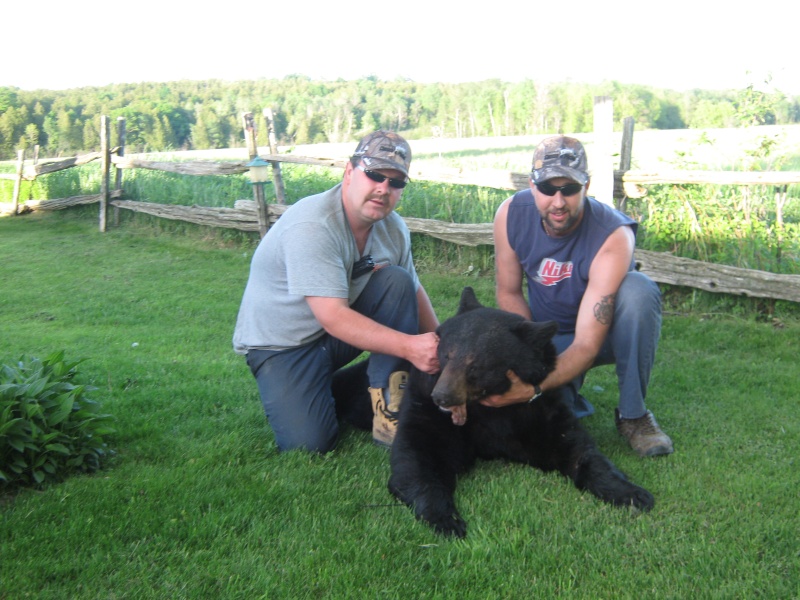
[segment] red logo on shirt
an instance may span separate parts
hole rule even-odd
[[[552,286],[563,280],[571,277],[573,270],[573,263],[570,261],[562,263],[550,258],[545,258],[541,264],[536,279],[540,283],[547,286]]]

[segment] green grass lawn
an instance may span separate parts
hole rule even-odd
[[[610,507],[577,490],[559,476],[503,463],[482,463],[460,482],[457,500],[470,529],[463,542],[438,537],[387,493],[388,455],[363,432],[346,430],[337,450],[324,458],[300,452],[278,454],[245,362],[231,351],[231,336],[254,245],[203,234],[200,229],[177,236],[129,225],[100,234],[94,208],[0,219],[0,355],[3,362],[65,349],[68,359],[87,358],[78,369],[82,378],[100,388],[91,395],[116,417],[115,456],[105,470],[41,489],[0,495],[0,598],[677,598],[800,598],[800,498],[799,323],[785,320],[781,327],[751,319],[667,314],[648,404],[675,443],[675,455],[658,459],[638,459],[615,433],[612,415],[617,391],[611,367],[591,372],[584,391],[599,410],[585,422],[609,457],[656,496],[656,508],[646,515]],[[493,304],[493,279],[430,269],[420,274],[442,319],[454,313],[461,287],[472,284],[483,302]]]

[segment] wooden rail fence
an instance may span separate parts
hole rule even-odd
[[[320,157],[302,157],[278,154],[271,137],[270,152],[259,157],[272,164],[278,204],[263,205],[263,199],[237,200],[233,208],[167,205],[123,199],[122,172],[126,169],[142,168],[191,175],[221,175],[242,174],[248,171],[247,162],[222,162],[199,160],[183,162],[150,161],[124,155],[124,146],[110,148],[108,118],[103,116],[101,126],[102,151],[66,159],[25,166],[20,152],[16,175],[0,174],[0,178],[15,179],[14,203],[7,213],[18,214],[35,210],[59,210],[75,205],[101,203],[100,230],[106,231],[106,208],[131,210],[163,218],[184,221],[206,226],[264,233],[286,209],[280,163],[291,163],[344,169],[348,160]],[[800,302],[800,277],[721,265],[637,249],[636,254],[637,268],[658,282],[722,293]],[[800,172],[737,172],[677,171],[656,173],[621,169],[614,172],[614,196],[619,207],[626,197],[640,197],[649,184],[700,183],[726,185],[784,185],[800,183]],[[32,181],[39,176],[88,163],[95,160],[103,160],[103,187],[100,194],[49,200],[32,200],[19,205],[19,183],[24,180]],[[514,173],[496,170],[484,170],[465,173],[458,169],[415,169],[410,172],[412,179],[515,190],[526,189],[529,184],[529,173]],[[410,231],[461,245],[493,245],[492,223],[459,224],[420,218],[404,217]],[[244,114],[243,121],[250,160],[257,154],[252,118]],[[630,135],[623,137],[621,166],[629,165],[632,128],[626,125],[626,133],[630,128]],[[118,119],[118,139],[125,139],[125,121]],[[111,166],[115,168],[115,185],[113,190],[109,188]],[[266,120],[271,123],[271,111],[265,111]]]

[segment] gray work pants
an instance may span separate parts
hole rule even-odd
[[[331,388],[334,373],[357,357],[363,351],[325,334],[312,343],[287,350],[250,350],[247,354],[247,363],[256,379],[264,411],[274,433],[278,448],[282,451],[298,448],[324,453],[336,448],[339,432],[335,403]],[[395,330],[410,334],[418,334],[419,326],[418,307],[414,282],[410,274],[400,267],[389,266],[377,270],[370,275],[370,281],[351,308],[375,321]],[[410,369],[407,362],[392,355],[370,354],[367,372],[370,387],[386,388],[391,372]]]

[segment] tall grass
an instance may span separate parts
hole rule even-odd
[[[23,203],[29,200],[41,200],[99,193],[101,182],[101,171],[98,163],[90,163],[90,164],[64,170],[38,177],[33,181],[21,181],[19,201]],[[14,182],[9,180],[0,179],[0,202],[11,202],[13,194]],[[9,163],[0,166],[0,172],[13,173],[13,168]]]
[[[212,176],[192,176],[137,169],[125,172],[124,187],[126,194],[135,199],[160,203],[209,206],[232,206],[236,199],[252,199],[252,190],[246,175]],[[510,195],[508,191],[469,186],[416,181],[406,188],[397,210],[401,215],[466,223],[491,222],[497,206]],[[341,170],[285,163],[282,167],[282,175],[286,186],[287,204],[329,188],[341,181]],[[275,202],[274,186],[265,185],[265,194],[268,202]]]
[[[705,261],[788,274],[800,274],[800,185],[788,186],[788,197],[781,223],[777,217],[775,190],[770,186],[664,186],[651,186],[643,199],[628,199],[627,211],[641,223],[638,247]],[[776,161],[787,166],[800,157],[800,127],[776,128],[767,127],[731,130],[637,132],[635,154],[643,164],[699,168],[752,168],[756,160],[751,154],[766,136],[780,137],[782,153]],[[217,176],[188,176],[141,169],[124,170],[124,187],[127,198],[160,203],[232,207],[237,199],[253,197],[245,175]],[[397,210],[400,215],[464,223],[489,223],[500,203],[511,194],[506,190],[416,181],[406,189]],[[528,170],[532,146],[542,136],[511,138],[490,138],[455,140],[423,140],[415,142],[415,163],[419,165],[454,166],[467,170],[490,167],[518,171]],[[417,259],[425,266],[447,267],[453,273],[487,273],[493,268],[492,247],[465,248],[416,235]],[[95,163],[48,175],[23,184],[22,199],[63,197],[100,191],[99,166]],[[669,295],[681,309],[712,311],[733,308],[741,313],[753,311],[768,318],[796,309],[795,305],[743,298],[738,299],[702,292],[674,292]],[[328,188],[341,180],[340,170],[285,163],[282,167],[289,203]],[[123,211],[123,217],[152,230],[182,234],[193,230],[192,226],[141,215],[130,216]],[[228,230],[208,234],[234,244],[249,236]],[[11,183],[0,180],[0,200],[10,199]],[[265,186],[268,201],[275,202],[273,186]],[[350,144],[332,151],[345,156]],[[586,136],[587,149],[592,147],[592,136]],[[742,158],[744,151],[750,152],[745,166]],[[770,169],[776,165],[764,163],[759,166]]]
[[[220,243],[199,227],[174,236],[138,228],[136,222],[98,234],[94,207],[0,219],[0,356],[4,359],[64,349],[69,359],[85,358],[81,373],[99,388],[94,395],[115,418],[114,459],[106,470],[0,499],[0,598],[560,598],[795,598],[800,596],[800,555],[797,548],[800,432],[796,362],[800,347],[800,322],[764,323],[745,319],[667,314],[648,403],[676,444],[674,456],[646,461],[634,455],[615,432],[612,416],[617,391],[612,368],[591,371],[585,390],[598,412],[585,422],[611,460],[656,495],[656,508],[646,515],[613,508],[579,492],[559,476],[503,463],[483,463],[460,482],[457,500],[470,529],[463,542],[438,537],[387,494],[388,457],[365,433],[346,429],[337,450],[324,458],[299,452],[278,454],[247,367],[230,349],[233,324],[249,266],[252,244]],[[461,287],[473,284],[481,300],[493,305],[493,278],[427,269],[420,274],[442,319],[454,313]]]
[[[660,185],[652,187],[645,198],[627,201],[627,212],[641,223],[642,227],[636,243],[639,247],[709,262],[780,273],[800,274],[800,202],[790,196],[779,220],[775,186],[762,185],[745,187],[739,186],[686,185],[678,186]]]
[[[776,220],[776,199],[771,186],[662,186],[651,186],[647,197],[627,202],[627,211],[641,223],[637,244],[640,248],[666,252],[703,261],[788,274],[800,274],[800,201],[791,196],[785,207],[782,227]],[[245,176],[198,177],[137,169],[125,172],[124,187],[128,196],[142,201],[211,206],[232,206],[238,198],[252,198],[252,190]],[[483,187],[416,181],[405,190],[397,210],[400,215],[464,223],[490,223],[497,208],[511,192]],[[473,248],[446,243],[426,236],[415,236],[416,258],[424,268],[445,268],[454,273],[490,273],[493,269],[493,249],[489,245]],[[732,310],[766,319],[800,312],[796,304],[759,299],[739,298],[690,290],[674,290],[667,297],[674,302],[670,309],[710,312]],[[341,178],[341,172],[335,169],[286,164],[283,173],[289,203],[335,185]],[[124,219],[155,231],[183,234],[194,230],[194,226],[143,215],[130,215],[123,211]],[[64,175],[64,188],[57,188],[59,179],[51,180],[50,194],[67,193],[79,181],[92,182],[92,176],[83,171],[98,170],[95,164],[41,178],[79,171],[79,175]],[[220,240],[238,244],[251,236],[230,230],[207,233]],[[267,185],[267,201],[275,202],[273,187]],[[789,194],[797,194],[796,186],[790,186]]]

